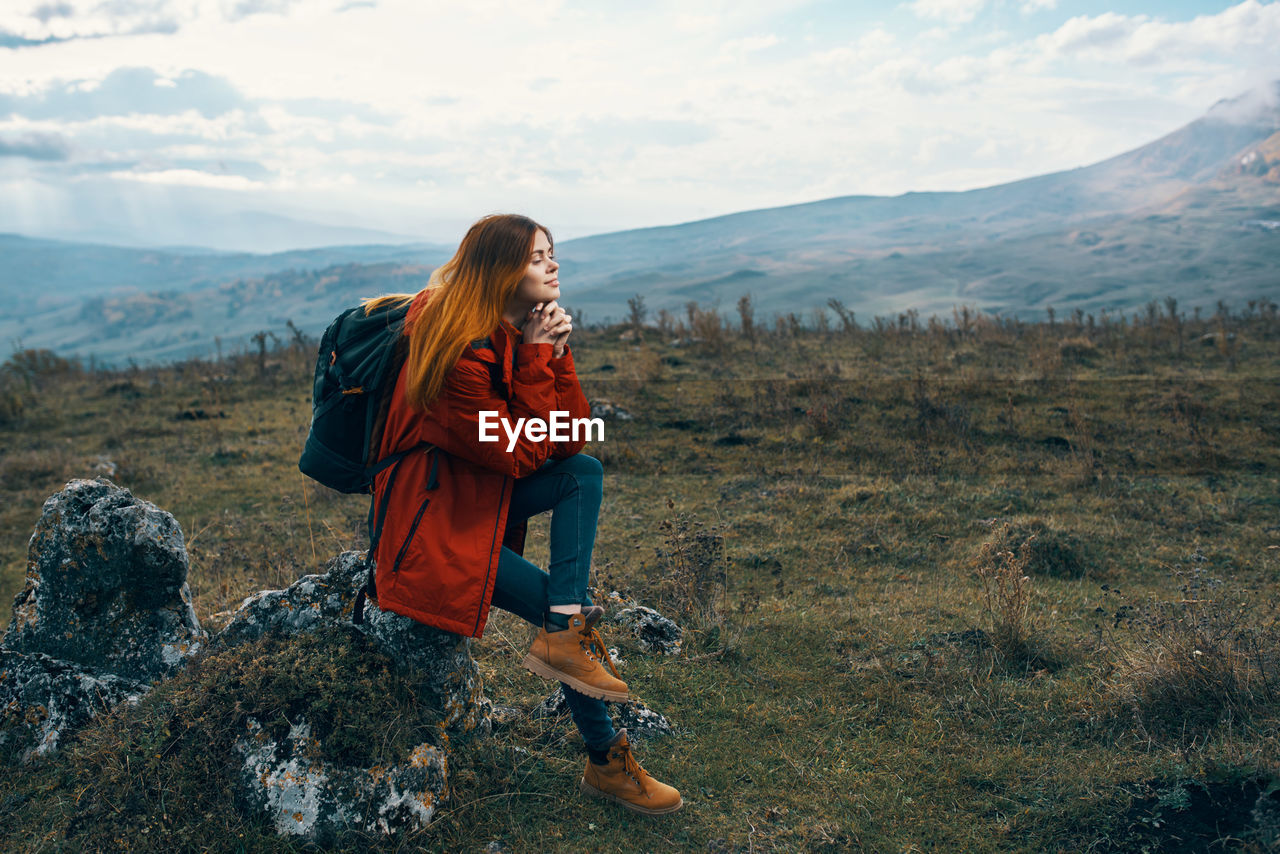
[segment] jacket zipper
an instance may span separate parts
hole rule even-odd
[[[409,531],[398,552],[392,567],[392,574],[397,573],[400,565],[415,534],[421,519],[430,501],[430,497],[424,498],[415,516]]]
[[[498,523],[501,519],[502,514],[499,510],[498,518],[495,522],[494,532],[487,561],[488,565],[486,572],[485,584],[482,590],[488,589],[495,563],[492,559],[494,547],[498,542],[499,527]],[[476,621],[473,636],[479,632],[480,625],[485,612],[483,601],[477,612]],[[502,491],[499,498],[499,507],[501,507],[507,493],[509,483],[514,480],[506,476],[503,480]]]

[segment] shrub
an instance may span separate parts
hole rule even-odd
[[[80,373],[81,368],[78,362],[64,358],[47,349],[25,349],[14,352],[0,370],[3,373],[19,380],[29,388],[41,386],[43,380],[62,377]]]
[[[661,570],[656,592],[658,606],[669,615],[695,629],[712,629],[722,626],[726,583],[726,573],[723,536],[718,528],[704,526],[701,522],[686,514],[677,514],[659,524],[665,539],[664,546],[655,550]],[[674,502],[668,499],[668,509],[674,509]]]
[[[1098,348],[1091,339],[1083,336],[1075,336],[1062,339],[1059,343],[1059,353],[1064,361],[1086,362],[1098,355]]]
[[[971,428],[971,414],[967,406],[962,403],[947,403],[932,394],[922,372],[917,371],[913,384],[913,401],[916,417],[915,423],[917,434],[923,439],[939,436],[949,436],[958,440],[966,440],[969,436]]]
[[[1112,628],[1126,635],[1112,644],[1115,661],[1102,685],[1104,707],[1116,712],[1127,710],[1141,730],[1150,735],[1194,735],[1221,722],[1246,719],[1256,713],[1280,711],[1277,680],[1280,676],[1280,615],[1276,601],[1258,602],[1245,590],[1198,567],[1188,570],[1174,569],[1179,585],[1179,597],[1171,600],[1152,598],[1134,602],[1118,591],[1103,589],[1120,601],[1113,614]]]
[[[1073,579],[1085,577],[1098,562],[1091,550],[1074,534],[1051,527],[1040,518],[1032,517],[1007,520],[992,530],[992,542],[997,551],[1007,550],[1015,553],[1025,560],[1024,570],[1030,575]]]
[[[1008,523],[997,529],[992,539],[982,543],[974,561],[974,570],[982,586],[985,617],[990,626],[989,635],[994,648],[1007,658],[1018,659],[1026,657],[1030,631],[1028,613],[1031,595],[1031,579],[1027,569],[1030,554],[1025,542],[1019,547],[1009,547]]]
[[[7,372],[0,372],[0,427],[19,421],[26,408],[26,398],[18,383]]]

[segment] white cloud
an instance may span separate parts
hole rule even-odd
[[[172,33],[201,15],[201,0],[60,0],[60,2],[40,4],[31,2],[5,4],[8,8],[0,10],[0,30],[31,40],[93,38],[153,32]]]
[[[987,0],[914,0],[906,5],[917,17],[928,20],[941,20],[954,24],[966,23],[973,20],[983,9],[987,4]]]
[[[328,13],[340,8],[342,4],[312,0],[62,0],[40,3],[30,0],[22,3],[10,2],[7,9],[0,9],[0,31],[32,41],[116,37],[153,33],[171,34],[199,22],[216,20],[236,22],[258,15],[286,15],[301,5]]]
[[[1037,39],[1038,46],[1048,56],[1100,62],[1175,66],[1181,63],[1229,57],[1236,63],[1249,63],[1256,67],[1277,66],[1276,46],[1280,44],[1280,3],[1261,4],[1255,0],[1246,0],[1215,15],[1202,15],[1187,21],[1168,21],[1140,15],[1130,16],[1109,12],[1092,17],[1078,16],[1070,19],[1053,32]]]
[[[763,36],[754,36],[736,39],[724,42],[720,47],[718,53],[718,60],[743,62],[749,55],[777,45],[780,41],[776,35],[770,34]]]
[[[0,132],[59,134],[71,145],[68,162],[24,159],[20,167],[51,181],[60,167],[126,173],[120,180],[234,189],[246,196],[292,186],[298,205],[330,192],[325,203],[364,217],[538,207],[549,220],[597,230],[652,224],[847,193],[963,188],[1088,163],[1152,139],[1243,89],[1260,68],[1280,72],[1268,45],[1280,42],[1280,4],[1247,0],[1218,13],[1184,21],[1112,12],[1072,18],[1040,36],[956,26],[989,9],[1013,14],[1051,9],[1052,0],[917,0],[908,7],[925,22],[825,30],[801,0],[705,0],[692,12],[678,0],[636,6],[592,4],[572,8],[560,2],[457,4],[436,0],[384,0],[336,14],[350,0],[317,0],[294,4],[219,0],[131,1],[108,16],[101,0],[67,0],[75,14],[34,16],[22,5],[23,37],[40,38],[71,24],[126,31],[148,14],[185,15],[178,31],[0,50]],[[1008,28],[1025,32],[1063,15],[1038,14]],[[218,173],[219,158],[262,168]],[[0,31],[18,32],[11,12],[0,12]],[[133,69],[120,75],[122,55]]]
[[[1057,0],[1022,0],[1019,4],[1019,9],[1022,14],[1027,15],[1042,11],[1052,10],[1057,8]]]
[[[168,169],[153,171],[119,171],[110,173],[109,177],[119,180],[162,185],[238,191],[242,192],[265,189],[267,184],[238,175],[217,174],[189,169]]]
[[[862,34],[856,42],[817,52],[812,55],[811,63],[816,66],[848,71],[861,67],[869,67],[874,63],[882,61],[896,54],[898,50],[898,43],[894,36],[883,28],[877,27]]]
[[[1111,12],[1107,12],[1095,17],[1079,16],[1071,18],[1051,34],[1039,40],[1046,53],[1061,56],[1078,56],[1088,53],[1092,57],[1097,55],[1091,52],[1111,50],[1124,44],[1141,24],[1145,22],[1145,17],[1131,17]]]

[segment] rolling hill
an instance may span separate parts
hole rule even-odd
[[[691,300],[729,312],[741,294],[751,293],[760,317],[793,311],[803,316],[835,297],[864,319],[909,310],[947,315],[959,304],[1013,315],[1042,316],[1044,309],[1128,310],[1170,295],[1185,307],[1275,297],[1280,291],[1280,93],[1279,82],[1267,93],[1220,102],[1199,119],[1159,140],[1094,165],[967,192],[911,193],[893,197],[853,196],[729,215],[684,224],[586,237],[560,243],[565,302],[591,321],[623,318],[628,297],[643,295],[649,308],[679,311]],[[213,352],[215,339],[234,349],[261,329],[283,334],[287,320],[314,334],[342,307],[373,293],[416,290],[451,248],[427,245],[338,247],[263,255],[185,250],[141,250],[0,236],[0,294],[7,307],[0,321],[0,339],[27,347],[42,347],[110,363],[159,361]]]

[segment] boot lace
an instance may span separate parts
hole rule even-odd
[[[647,774],[634,757],[629,744],[620,745],[616,748],[622,760],[625,773],[632,779],[643,789],[644,787],[644,780],[647,776]]]
[[[620,673],[611,658],[598,629],[592,627],[583,629],[581,633],[583,637],[582,646],[589,657],[593,657],[605,664],[612,673],[614,677],[620,679]]]

